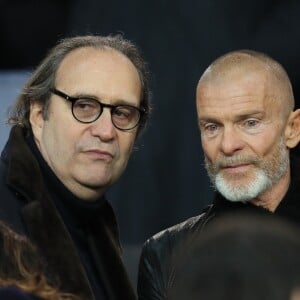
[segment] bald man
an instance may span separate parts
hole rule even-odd
[[[191,248],[193,237],[200,235],[202,230],[226,213],[240,214],[244,212],[284,218],[300,223],[300,163],[289,153],[300,141],[300,109],[294,110],[294,99],[291,84],[286,72],[280,64],[265,54],[247,50],[241,50],[228,53],[215,60],[205,71],[198,83],[196,104],[203,151],[205,158],[205,166],[216,192],[214,203],[204,210],[202,214],[165,230],[152,237],[144,244],[140,261],[138,284],[139,300],[168,299],[168,292],[176,276],[180,276],[176,271],[176,265],[181,257]]]

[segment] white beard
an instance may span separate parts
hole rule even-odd
[[[216,189],[227,199],[233,202],[243,201],[242,202],[251,200],[255,198],[260,194],[267,189],[272,186],[272,180],[261,170],[257,170],[254,178],[249,184],[241,185],[234,186],[226,182],[220,173],[216,175],[214,184]]]
[[[284,143],[283,137],[279,142],[277,151],[272,158],[267,161],[259,160],[255,158],[258,162],[253,179],[247,184],[239,184],[235,185],[231,183],[223,177],[218,167],[211,164],[205,156],[205,166],[208,172],[208,174],[216,190],[218,190],[227,200],[235,202],[241,201],[243,202],[251,200],[255,198],[267,190],[280,180],[287,171],[289,167],[289,152]],[[238,161],[243,161],[243,157],[231,157],[227,158],[225,156],[222,161],[224,162],[237,160]]]

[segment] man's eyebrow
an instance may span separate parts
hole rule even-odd
[[[263,117],[265,114],[265,112],[264,111],[256,110],[254,111],[249,111],[242,113],[236,115],[235,118],[240,119],[257,116],[259,116]],[[198,118],[198,121],[207,122],[212,122],[217,123],[218,121],[220,119],[212,116],[202,116]]]
[[[93,94],[79,92],[69,96],[72,98],[85,98],[92,99],[98,101],[102,103],[107,103],[105,100],[105,99],[99,97]],[[110,104],[117,105],[125,105],[137,107],[135,103],[133,103],[128,100],[120,99],[116,99]]]
[[[215,118],[211,117],[200,117],[199,119],[198,117],[198,122],[199,124],[210,123],[215,123],[217,124],[221,122],[219,121]]]
[[[71,96],[69,97],[76,98],[89,98],[94,99],[99,101],[102,100],[98,98],[100,97],[94,96],[96,95],[81,92],[77,92],[68,96]]]
[[[236,116],[237,121],[238,120],[242,120],[253,117],[257,117],[262,118],[264,117],[266,113],[262,111],[259,111],[255,110],[257,111],[252,111],[244,113],[241,114]]]
[[[116,99],[113,104],[116,105],[124,105],[128,106],[139,107],[140,105],[140,101],[138,104],[131,102],[128,100],[120,99]]]
[[[218,122],[219,117],[218,119],[217,117],[210,115],[204,115],[202,116],[198,116],[198,121],[213,122]]]

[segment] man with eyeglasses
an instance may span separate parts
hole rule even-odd
[[[119,299],[135,299],[135,295],[122,262],[117,225],[113,211],[105,197],[105,193],[110,186],[114,184],[125,169],[136,139],[146,124],[150,109],[148,75],[146,65],[135,45],[120,36],[81,36],[63,40],[55,46],[32,74],[19,96],[9,117],[9,122],[13,125],[9,139],[1,155],[0,170],[1,177],[0,194],[0,219],[8,223],[17,231],[29,237],[36,246],[47,264],[48,277],[51,283],[65,292],[72,293],[82,300]]]

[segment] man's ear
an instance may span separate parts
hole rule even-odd
[[[30,105],[30,114],[29,119],[33,133],[34,136],[39,139],[44,124],[43,111],[43,105],[37,101],[32,101]]]
[[[285,136],[286,146],[291,149],[297,146],[300,140],[300,109],[297,109],[290,114],[289,118],[285,131]]]

